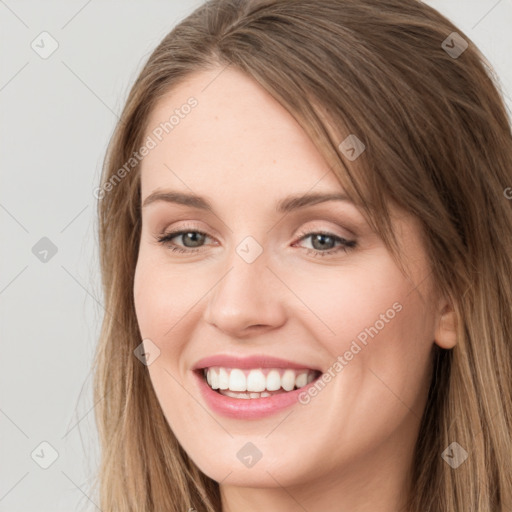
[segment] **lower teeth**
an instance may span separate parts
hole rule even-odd
[[[225,396],[233,398],[246,399],[253,399],[269,397],[276,394],[287,393],[282,388],[276,391],[251,392],[235,392],[228,390],[215,390]]]

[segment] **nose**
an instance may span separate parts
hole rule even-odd
[[[242,338],[254,334],[277,328],[286,322],[285,293],[283,284],[276,278],[275,273],[268,268],[268,262],[264,251],[255,261],[248,263],[233,250],[233,255],[223,276],[210,292],[204,315],[205,321],[232,337]]]

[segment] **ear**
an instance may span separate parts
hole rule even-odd
[[[457,320],[455,312],[450,304],[445,303],[438,314],[434,340],[437,345],[445,349],[451,349],[457,344]]]

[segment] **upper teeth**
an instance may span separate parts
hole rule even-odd
[[[211,367],[204,370],[208,384],[214,389],[227,390],[238,392],[242,392],[247,391],[251,392],[276,391],[282,387],[285,391],[291,391],[295,387],[300,388],[304,386],[315,379],[317,371],[311,370],[277,369],[279,368],[271,369],[267,368],[263,369],[241,370],[243,369],[216,367]]]

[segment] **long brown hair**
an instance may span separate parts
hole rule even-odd
[[[184,452],[169,427],[152,388],[147,368],[135,357],[133,351],[141,342],[132,295],[141,226],[139,165],[125,166],[143,142],[149,114],[159,99],[189,75],[202,70],[232,66],[253,78],[293,115],[313,141],[355,203],[395,255],[396,245],[390,222],[389,205],[394,203],[419,219],[434,281],[441,293],[450,298],[458,318],[458,344],[450,351],[434,347],[431,387],[417,442],[409,512],[510,512],[512,508],[512,203],[503,192],[512,185],[512,140],[510,123],[494,70],[467,35],[432,8],[417,0],[255,0],[215,0],[205,3],[173,29],[152,53],[132,88],[106,154],[98,203],[100,255],[106,309],[95,361],[95,404],[102,454],[96,485],[103,512],[154,511],[184,512],[193,506],[198,512],[221,512],[219,484],[203,474]],[[455,470],[440,455],[455,441],[468,453],[468,458]],[[347,157],[339,143],[354,134],[367,148],[356,161]]]

